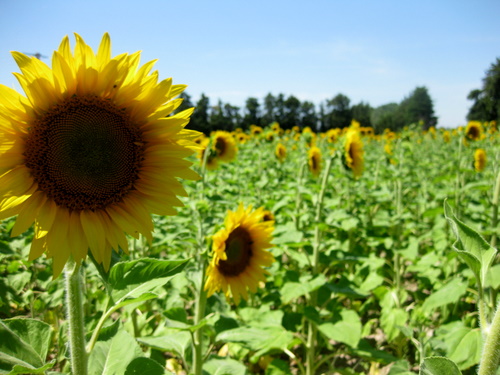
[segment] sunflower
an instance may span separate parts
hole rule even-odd
[[[275,152],[275,154],[279,161],[283,163],[286,158],[287,150],[285,146],[280,142],[276,145]]]
[[[255,137],[259,135],[263,132],[263,128],[259,126],[253,124],[251,125],[250,126],[250,131],[251,135]]]
[[[203,138],[200,145],[201,147],[199,150],[198,154],[198,158],[200,161],[200,165],[202,165],[205,157],[205,153],[208,152],[205,163],[205,168],[208,170],[214,170],[218,168],[218,160],[217,156],[215,152],[212,148],[209,147],[210,143],[210,138],[206,137],[204,138]]]
[[[321,161],[322,163],[321,153],[320,149],[316,146],[314,146],[309,149],[308,154],[308,163],[309,169],[314,176],[318,176],[320,174],[321,170]]]
[[[239,304],[241,298],[248,299],[247,289],[255,293],[260,282],[265,281],[265,277],[268,272],[262,268],[271,265],[274,260],[273,256],[267,249],[271,247],[273,227],[274,221],[263,221],[264,213],[263,207],[253,211],[251,206],[245,208],[241,203],[236,212],[228,211],[225,221],[225,226],[214,235],[212,244],[213,256],[207,270],[207,276],[205,287],[209,296],[218,291],[222,290],[227,298],[233,297],[235,304]]]
[[[483,132],[481,123],[477,121],[469,121],[466,127],[465,132],[465,136],[467,140],[470,140],[475,141],[481,139],[482,137]]]
[[[237,149],[234,138],[229,132],[225,131],[214,131],[212,134],[212,148],[215,152],[219,160],[227,162],[231,161],[235,158],[237,153]]]
[[[70,255],[77,263],[85,259],[89,248],[98,263],[109,269],[112,249],[128,251],[126,233],[136,238],[141,234],[152,242],[153,223],[150,214],[169,215],[177,214],[173,207],[183,205],[176,196],[186,194],[177,178],[195,179],[199,176],[190,169],[191,163],[183,159],[192,154],[196,145],[193,141],[200,133],[183,129],[189,121],[192,109],[166,117],[181,104],[181,99],[173,99],[184,90],[185,85],[172,85],[171,78],[158,82],[158,72],[150,73],[154,61],[139,67],[140,52],[111,57],[111,44],[109,35],[105,33],[96,54],[76,33],[76,49],[71,53],[69,38],[65,37],[53,55],[51,68],[41,61],[18,52],[12,53],[22,73],[14,73],[26,95],[22,95],[6,86],[0,85],[0,221],[18,214],[11,236],[17,236],[35,224],[29,259],[33,260],[46,252],[48,257],[53,259],[53,276],[59,275]]]
[[[487,159],[486,153],[484,149],[479,148],[475,150],[474,157],[474,167],[477,172],[479,172],[483,171],[486,165]]]
[[[360,138],[358,130],[353,129],[349,129],[346,134],[344,146],[344,163],[346,167],[352,170],[355,177],[361,176],[364,167],[363,150],[363,144]]]

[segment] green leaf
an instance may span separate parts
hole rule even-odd
[[[120,330],[110,341],[98,341],[89,356],[89,366],[88,371],[89,375],[105,375],[124,374],[128,366],[135,358],[143,356],[143,352],[133,337],[124,330]]]
[[[265,371],[265,375],[292,375],[292,372],[290,371],[290,367],[289,363],[283,360],[279,359],[273,359],[271,363],[268,366]]]
[[[56,364],[56,360],[55,359],[41,367],[37,368],[27,367],[20,365],[15,365],[11,371],[4,374],[13,375],[24,375],[29,373],[30,374],[45,374],[47,370],[51,368]],[[2,370],[0,370],[0,374],[3,374]]]
[[[464,327],[451,333],[448,337],[448,342],[451,344],[448,353],[448,357],[456,363],[459,369],[464,370],[479,363],[483,346],[482,337],[480,329],[473,329],[468,327]]]
[[[122,290],[131,285],[144,284],[154,279],[170,277],[182,271],[189,260],[175,260],[171,261],[148,258],[144,258],[126,262],[120,262],[116,264],[110,269],[109,282],[112,288],[116,290]]]
[[[149,358],[140,357],[132,360],[126,368],[125,375],[161,375],[170,374],[165,371],[164,367],[157,362]]]
[[[300,282],[288,282],[284,284],[280,292],[283,305],[284,304],[288,304],[292,301],[304,295],[308,295],[313,291],[318,289],[326,283],[326,277],[322,274],[321,274],[311,280],[303,280],[302,278]]]
[[[270,326],[268,327],[241,327],[221,332],[217,337],[217,341],[239,343],[256,352],[251,358],[251,362],[258,360],[261,356],[274,351],[283,351],[291,346],[295,341],[295,339],[292,332],[287,331],[281,326]]]
[[[388,341],[391,342],[398,336],[401,331],[400,327],[404,327],[409,319],[408,313],[404,309],[395,307],[390,309],[383,309],[381,315],[381,320],[380,324],[386,336]]]
[[[5,322],[0,321],[0,374],[40,373],[54,366],[54,362],[46,364],[45,360],[50,340],[51,332],[50,327],[45,323],[31,319],[12,319]]]
[[[447,284],[441,288],[437,291],[432,293],[424,302],[422,306],[422,310],[428,314],[432,312],[436,308],[444,306],[448,304],[455,303],[459,301],[460,297],[466,293],[467,285],[461,278],[454,278]]]
[[[341,315],[342,319],[338,322],[334,323],[325,323],[318,326],[319,331],[328,338],[337,341],[342,342],[354,348],[356,348],[361,338],[362,325],[358,314],[352,310],[342,310]]]
[[[134,302],[140,302],[154,297],[151,295],[142,296],[149,292],[151,292],[155,289],[164,285],[173,277],[178,273],[182,271],[189,260],[168,261],[146,258],[128,262],[121,262],[114,265],[110,271],[109,280],[110,286],[113,288],[112,295],[117,304],[121,303],[126,300],[130,300],[140,298],[147,298],[139,301],[126,302],[126,304]]]
[[[24,341],[32,347],[39,355],[42,359],[46,359],[49,348],[52,332],[51,326],[44,322],[33,319],[15,318],[4,320],[4,323]]]
[[[187,350],[190,348],[191,342],[191,334],[188,332],[181,332],[170,330],[170,334],[165,335],[161,336],[156,336],[142,337],[137,339],[137,341],[143,344],[161,351],[170,352],[180,356],[180,357],[184,358]]]
[[[244,365],[238,361],[231,359],[211,359],[204,363],[203,367],[203,371],[211,375],[246,375],[247,371],[245,365]]]
[[[451,360],[447,358],[443,357],[428,357],[423,360],[419,373],[421,375],[461,375],[461,372],[455,363]]]
[[[445,216],[449,223],[452,230],[457,238],[457,241],[453,244],[453,248],[472,270],[476,277],[481,288],[483,288],[487,273],[495,257],[497,250],[489,245],[480,234],[456,218],[445,200],[444,206]]]

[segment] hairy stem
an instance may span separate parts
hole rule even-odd
[[[83,303],[82,282],[82,278],[80,272],[80,266],[71,257],[66,265],[65,272],[66,304],[68,323],[69,346],[72,372],[73,375],[87,375],[87,353],[85,349],[85,340],[84,317]]]

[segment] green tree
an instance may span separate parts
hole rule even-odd
[[[327,107],[327,129],[334,128],[343,128],[349,126],[351,122],[352,118],[352,112],[350,106],[350,99],[346,95],[339,93],[335,97],[331,99],[326,101]]]
[[[261,119],[261,124],[262,126],[266,126],[274,121],[275,121],[276,99],[271,93],[268,93],[264,99],[264,113]]]
[[[192,129],[200,131],[208,135],[210,133],[211,129],[209,121],[209,99],[203,92],[200,98],[196,105],[195,109],[191,117],[190,123],[189,123],[188,127]]]
[[[372,126],[371,115],[373,109],[368,103],[360,102],[360,103],[352,106],[351,109],[352,114],[352,118],[359,122],[361,126],[367,127]]]
[[[245,108],[245,112],[244,116],[242,120],[242,128],[246,131],[250,125],[254,124],[256,125],[260,124],[261,120],[260,106],[259,102],[257,98],[250,97],[246,101]]]
[[[294,96],[290,96],[283,102],[283,114],[281,119],[280,126],[284,129],[291,129],[292,127],[300,124],[300,116],[301,102]]]
[[[374,109],[371,114],[371,122],[374,129],[376,133],[382,133],[386,128],[394,131],[398,129],[397,122],[399,104],[395,103],[387,103],[389,104],[382,105]]]
[[[319,118],[316,112],[315,105],[311,102],[305,101],[301,103],[300,114],[300,122],[299,127],[303,128],[308,126],[315,131],[318,131],[318,122]]]
[[[467,119],[472,120],[485,121],[500,120],[500,58],[497,58],[495,62],[491,64],[490,68],[486,71],[486,75],[483,79],[483,84],[482,89],[473,90],[468,94],[468,99],[474,101],[468,113]]]
[[[434,114],[433,103],[426,87],[417,87],[411,94],[400,103],[399,107],[399,111],[401,111],[401,116],[403,120],[402,126],[418,123],[423,123],[423,129],[425,130],[437,124],[437,118]]]

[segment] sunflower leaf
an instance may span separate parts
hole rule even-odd
[[[482,289],[489,269],[495,257],[497,250],[489,245],[481,235],[471,228],[456,218],[447,202],[445,200],[444,205],[445,216],[448,221],[453,232],[458,240],[453,244],[453,248],[474,273],[478,283]]]

